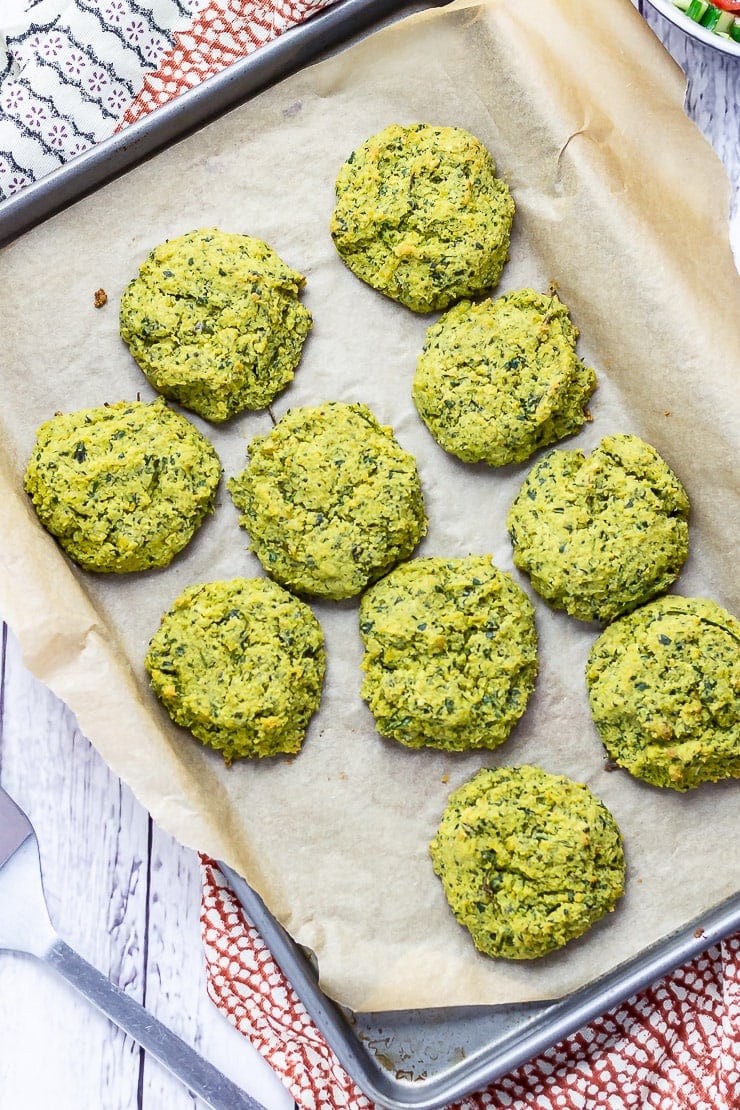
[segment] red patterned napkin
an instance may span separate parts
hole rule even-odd
[[[130,123],[230,65],[239,58],[250,54],[257,48],[330,4],[333,0],[272,0],[266,3],[256,3],[245,0],[217,0],[208,4],[187,30],[175,35],[175,45],[157,69],[146,76],[141,92],[124,115],[123,123]]]
[[[486,1089],[455,1104],[455,1110],[602,1110],[738,1110],[740,1106],[740,934],[717,945]],[[364,1110],[373,1106],[341,1067],[213,861],[202,856],[203,892],[201,919],[210,997],[238,1030],[250,1039],[284,1082],[300,1107],[310,1110]]]
[[[188,89],[199,84],[333,2],[329,0],[151,0],[144,5],[136,0],[0,0],[0,200],[5,199]]]

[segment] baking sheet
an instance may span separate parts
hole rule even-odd
[[[356,1011],[558,998],[583,985],[738,889],[737,784],[718,784],[671,797],[606,769],[588,714],[582,668],[596,631],[536,604],[541,655],[539,686],[523,721],[498,752],[463,755],[407,751],[377,736],[358,692],[360,651],[355,603],[313,605],[326,633],[330,661],[324,701],[299,758],[223,768],[221,761],[171,725],[149,693],[141,660],[162,611],[185,584],[210,578],[259,573],[227,494],[188,551],[165,571],[116,580],[85,576],[67,563],[34,519],[19,484],[36,425],[52,412],[151,393],[117,336],[117,298],[151,245],[193,227],[215,225],[263,237],[309,278],[305,299],[316,321],[295,381],[273,406],[276,413],[329,398],[366,401],[419,461],[431,526],[419,553],[452,555],[487,550],[504,570],[512,567],[504,516],[528,466],[495,471],[456,463],[434,445],[410,405],[408,387],[429,318],[415,317],[358,283],[339,263],[327,234],[335,171],[354,145],[388,122],[420,119],[466,126],[490,147],[519,207],[510,258],[499,290],[556,282],[582,333],[580,352],[600,376],[591,423],[570,445],[591,449],[605,433],[630,430],[652,442],[679,473],[692,499],[692,552],[677,587],[734,608],[735,486],[732,461],[737,442],[738,277],[727,244],[728,187],[721,166],[681,109],[682,78],[629,4],[569,6],[553,0],[546,4],[462,4],[414,17],[275,87],[32,232],[0,254],[3,282],[5,495],[2,606],[32,670],[73,707],[84,731],[162,825],[186,844],[220,858],[246,877],[295,939],[317,952],[323,989]],[[450,916],[425,852],[449,791],[483,764],[530,761],[587,782],[612,809],[626,835],[629,892],[614,914],[565,951],[526,966],[479,958]],[[230,475],[243,467],[248,438],[270,426],[263,412],[208,431]],[[104,309],[93,308],[93,291],[102,285],[111,298]]]

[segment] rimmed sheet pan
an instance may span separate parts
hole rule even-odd
[[[740,898],[734,895],[717,906],[709,903],[700,915],[631,958],[553,1002],[532,1001],[492,1006],[415,1008],[398,1011],[362,1009],[353,1012],[330,1001],[317,981],[306,947],[294,944],[261,900],[227,862],[222,863],[225,873],[319,1024],[356,1081],[383,1106],[441,1106],[501,1074],[724,935],[740,926]],[[351,2],[338,4],[240,64],[224,78],[206,86],[164,110],[164,115],[136,126],[131,132],[98,149],[0,208],[0,240],[10,241],[53,211],[95,189],[113,173],[121,172],[224,110],[360,31],[360,25],[391,18],[393,6]],[[604,121],[588,121],[583,126],[594,144],[609,140]],[[565,172],[555,184],[566,192],[572,183]],[[690,581],[702,581],[697,573]]]

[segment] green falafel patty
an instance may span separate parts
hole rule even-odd
[[[711,600],[670,595],[651,602],[609,625],[594,643],[589,656],[586,679],[592,716],[608,756],[635,776],[653,785],[686,792],[704,782],[740,776],[740,622]]]
[[[484,462],[494,467],[527,459],[537,449],[577,432],[587,418],[583,409],[596,384],[595,373],[576,356],[577,331],[565,307],[554,294],[541,294],[528,288],[476,303],[462,300],[429,327],[413,380],[412,397],[421,418],[440,447],[466,462]]]
[[[236,759],[299,752],[310,720],[320,702],[325,671],[324,632],[309,606],[270,580],[257,578],[210,582],[185,588],[162,618],[159,628],[151,640],[145,661],[153,689],[174,722],[190,731],[200,742],[221,752],[227,765]]]
[[[264,409],[292,379],[313,320],[309,311],[297,298],[306,278],[286,265],[272,248],[259,239],[208,227],[168,240],[153,249],[123,293],[120,310],[120,334],[152,387],[212,422],[222,422],[244,409]]]
[[[391,124],[362,143],[341,167],[335,183],[336,203],[329,227],[336,249],[348,268],[371,287],[417,312],[424,313],[444,308],[459,299],[489,290],[497,284],[508,254],[514,203],[507,185],[496,176],[495,162],[480,141],[464,129],[419,123],[407,126]]]
[[[537,643],[533,609],[529,599],[509,575],[494,566],[489,555],[445,559],[437,557],[416,558],[400,565],[362,595],[359,612],[360,631],[364,645],[362,694],[374,716],[379,733],[412,748],[431,747],[449,750],[492,749],[503,743],[524,712],[537,674]]]
[[[413,551],[427,530],[421,483],[414,457],[399,446],[390,428],[381,426],[366,405],[358,403],[326,402],[319,406],[290,409],[268,435],[254,437],[248,447],[248,468],[227,483],[236,507],[243,511],[240,521],[250,537],[251,547],[268,574],[275,580],[299,593],[336,600],[354,596]]]
[[[485,955],[519,960],[541,957],[585,933],[596,921],[614,909],[625,888],[625,862],[620,831],[609,809],[584,785],[531,765],[483,769],[451,795],[430,849],[434,871],[441,880],[448,903],[457,921],[469,931],[476,948]]]
[[[212,511],[222,471],[220,460],[212,445],[186,417],[170,409],[161,397],[151,402],[123,402],[56,415],[40,426],[23,480],[40,522],[57,540],[68,556],[87,571],[124,573],[166,566],[190,541],[208,512]]]
[[[506,517],[516,566],[529,575],[533,588],[552,605],[578,619],[608,621],[631,610],[668,589],[678,575],[688,553],[689,498],[679,480],[655,449],[632,434],[607,436],[588,457],[580,451],[553,450],[530,470]]]

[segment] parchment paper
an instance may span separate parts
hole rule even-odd
[[[213,225],[262,237],[308,278],[305,300],[316,320],[295,380],[273,405],[277,418],[289,407],[332,399],[365,401],[418,459],[431,525],[418,554],[490,552],[499,567],[513,569],[504,515],[530,464],[496,470],[458,463],[436,446],[413,410],[409,385],[430,317],[418,317],[360,284],[340,263],[327,232],[338,165],[360,141],[389,122],[428,121],[467,127],[489,147],[518,204],[511,256],[498,291],[555,281],[581,332],[579,353],[598,370],[592,422],[567,445],[590,450],[607,433],[632,431],[652,443],[680,475],[692,499],[691,555],[675,589],[736,608],[734,563],[740,283],[727,242],[728,185],[718,160],[682,111],[683,78],[628,2],[492,1],[415,15],[273,88],[26,235],[2,253],[3,426],[1,611],[20,640],[28,666],[73,708],[85,733],[158,821],[185,844],[222,859],[247,878],[296,940],[316,951],[324,990],[357,1010],[504,1002],[558,996],[584,984],[739,889],[738,783],[710,784],[684,796],[642,785],[622,772],[608,772],[588,711],[583,671],[597,629],[549,610],[515,571],[536,605],[541,661],[537,692],[511,738],[494,753],[452,754],[409,750],[379,737],[359,693],[361,649],[354,602],[313,605],[325,631],[329,664],[324,699],[299,757],[225,766],[171,723],[150,692],[141,660],[162,613],[187,583],[261,572],[226,491],[192,545],[167,570],[117,578],[84,574],[71,565],[37,523],[21,488],[36,425],[57,411],[152,394],[117,334],[119,295],[152,245],[193,228]],[[539,962],[515,963],[481,958],[449,912],[426,852],[449,793],[481,765],[532,762],[587,783],[610,807],[624,832],[629,888],[617,910],[580,940]],[[217,445],[228,476],[243,468],[248,439],[271,426],[266,412],[245,415],[216,430],[193,418]],[[110,297],[105,308],[93,308],[93,292],[102,286]]]

